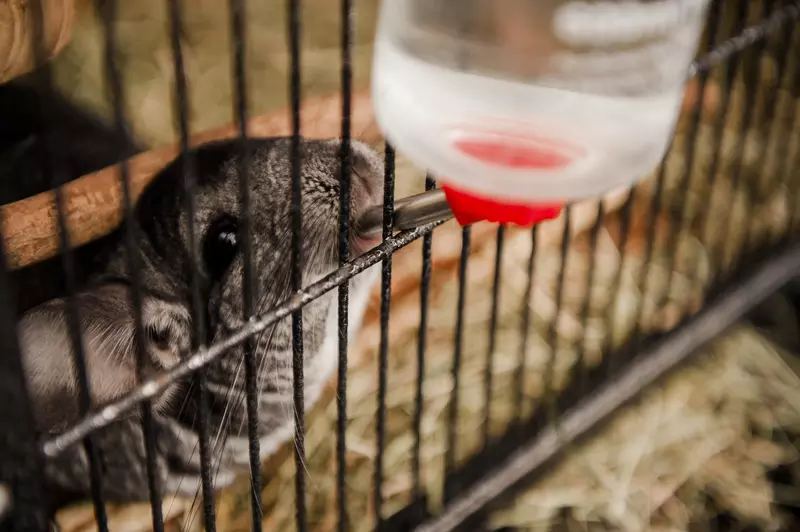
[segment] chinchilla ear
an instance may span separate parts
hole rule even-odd
[[[26,313],[17,324],[24,369],[38,427],[44,431],[57,431],[78,418],[79,409],[79,388],[75,369],[74,344],[68,306],[65,297],[45,302]],[[126,284],[114,282],[100,285],[76,294],[74,299],[78,318],[87,373],[93,405],[103,404],[129,393],[138,383],[136,366],[139,347],[136,341],[134,317],[129,288]],[[143,299],[142,316],[145,333],[144,357],[146,374],[152,374],[178,363],[181,349],[188,349],[188,317],[182,307],[145,295]]]

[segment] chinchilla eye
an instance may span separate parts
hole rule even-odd
[[[238,250],[238,224],[235,218],[228,216],[223,216],[212,223],[209,227],[204,238],[203,253],[203,258],[209,274],[213,279],[219,279],[225,272],[232,262]]]

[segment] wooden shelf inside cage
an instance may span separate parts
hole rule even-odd
[[[122,220],[122,194],[120,178],[120,165],[114,165],[72,181],[63,187],[64,206],[72,244],[76,246],[83,245],[111,232]],[[58,253],[57,217],[54,191],[49,191],[0,207],[2,229],[9,268],[16,269],[53,257]],[[303,101],[301,131],[304,137],[321,139],[337,137],[340,131],[341,115],[341,96],[334,94]],[[156,174],[179,154],[177,143],[144,152],[128,160],[131,196],[135,201]],[[373,145],[379,145],[383,139],[374,119],[369,92],[364,89],[353,94],[352,130],[354,137]],[[249,119],[248,134],[252,136],[283,136],[291,134],[290,112],[285,108]],[[232,124],[191,135],[190,145],[195,146],[215,140],[235,137],[238,133],[237,126]],[[687,86],[684,108],[693,106],[698,96],[695,82]],[[711,86],[705,93],[708,106],[715,106],[718,96]],[[583,227],[586,221],[579,213],[577,225]],[[621,193],[613,193],[612,197],[621,198]],[[397,181],[402,184],[403,175]]]

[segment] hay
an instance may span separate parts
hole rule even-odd
[[[668,380],[663,386],[649,391],[640,404],[623,412],[591,442],[579,448],[539,486],[523,495],[512,508],[495,514],[492,521],[495,526],[516,526],[523,529],[544,530],[558,518],[560,509],[571,508],[573,518],[594,530],[591,525],[627,530],[652,530],[669,525],[674,530],[686,530],[692,517],[697,517],[697,510],[691,507],[700,494],[708,493],[761,530],[771,529],[781,522],[771,506],[773,498],[771,487],[765,476],[766,469],[798,457],[791,447],[771,441],[770,434],[776,426],[793,427],[800,421],[800,388],[797,377],[782,364],[778,348],[748,326],[739,326],[704,350],[697,364]],[[769,412],[758,421],[754,412]],[[652,516],[659,509],[664,510],[656,521]]]

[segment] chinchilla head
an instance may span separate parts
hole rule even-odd
[[[246,323],[244,286],[245,246],[239,231],[244,219],[240,197],[240,156],[242,144],[237,139],[204,144],[166,166],[145,190],[136,205],[134,230],[142,304],[145,345],[136,344],[130,304],[119,302],[128,299],[133,281],[124,230],[118,230],[92,258],[91,275],[77,297],[90,377],[99,384],[93,392],[98,403],[110,400],[129,391],[135,381],[135,352],[145,353],[146,367],[153,372],[169,368],[190,353],[192,346],[207,345],[228,335]],[[252,300],[252,316],[263,312],[292,296],[292,173],[291,140],[287,138],[248,139]],[[287,420],[286,405],[292,398],[292,323],[288,316],[247,343],[233,347],[207,369],[212,409],[225,412],[221,421],[232,423],[245,414],[241,406],[244,387],[244,350],[252,348],[258,371],[256,384],[263,404],[260,431]],[[339,262],[340,141],[304,141],[299,144],[302,209],[302,279],[304,286],[335,270]],[[28,373],[39,384],[32,389],[46,409],[53,409],[53,398],[67,391],[74,395],[74,380],[47,374],[46,359],[63,360],[62,371],[71,367],[69,323],[62,298],[35,307],[23,317],[23,346]],[[349,244],[351,257],[364,252],[373,242],[359,237],[355,221],[368,208],[381,202],[383,187],[383,163],[374,151],[363,143],[352,141],[350,215],[353,228]],[[322,368],[317,356],[325,338],[330,314],[335,312],[335,291],[305,306],[302,316],[306,388],[318,388],[330,368]],[[197,324],[193,318],[193,282],[197,283],[204,336],[193,336]],[[194,220],[190,216],[186,202],[185,171],[194,179]],[[189,401],[164,401],[156,405],[166,409]],[[198,255],[196,264],[191,259],[191,236]],[[100,373],[92,377],[93,367]]]

